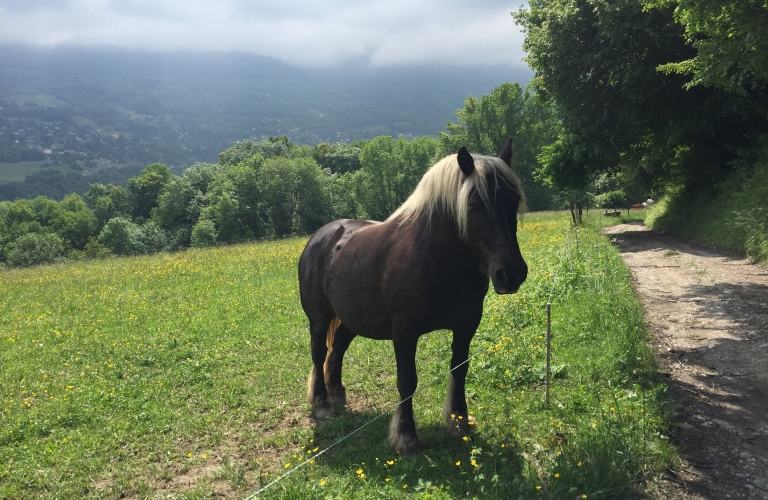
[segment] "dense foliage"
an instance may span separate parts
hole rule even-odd
[[[464,108],[457,111],[457,123],[447,123],[446,132],[439,133],[440,150],[444,155],[458,150],[464,144],[470,151],[493,155],[499,152],[509,137],[513,137],[514,141],[512,146],[515,170],[526,188],[529,210],[545,210],[557,206],[558,192],[550,186],[544,185],[536,179],[536,173],[540,166],[537,157],[545,146],[553,144],[562,128],[555,115],[553,107],[530,89],[525,89],[516,83],[505,83],[494,89],[492,93],[478,98],[470,96],[466,99]]]
[[[556,142],[543,148],[541,175],[555,186],[572,192],[622,193],[629,204],[665,194],[679,201],[673,204],[708,206],[713,198],[738,192],[733,183],[742,181],[744,189],[767,169],[765,144],[768,133],[767,59],[768,55],[768,5],[758,1],[682,0],[535,0],[513,15],[526,34],[527,61],[536,73],[532,84],[540,97],[552,100],[563,128]],[[763,211],[759,217],[754,212],[747,218],[763,218],[748,231],[757,234],[768,222]],[[729,198],[718,202],[731,218],[739,218]],[[667,215],[667,220],[677,218],[678,210]],[[757,198],[763,207],[766,200]]]
[[[65,168],[57,169],[55,165],[25,176],[24,180],[15,181],[0,185],[0,201],[6,200],[10,201],[20,198],[32,199],[40,195],[59,200],[71,193],[77,193],[82,195],[89,189],[90,185],[96,183],[125,185],[128,179],[137,175],[143,169],[141,165],[121,167],[117,167],[99,171],[91,175],[83,175],[81,167],[76,163],[71,163]],[[5,164],[14,166],[19,164]]]
[[[688,85],[716,86],[737,93],[746,94],[764,90],[768,80],[768,16],[768,5],[763,0],[644,0],[643,4],[649,8],[657,7],[664,8],[673,7],[675,20],[685,28],[685,37],[696,50],[695,56],[682,61],[671,61],[662,67],[662,71],[688,74],[693,77]]]

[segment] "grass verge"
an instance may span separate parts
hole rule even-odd
[[[468,402],[479,423],[477,431],[463,438],[450,437],[442,428],[441,410],[450,350],[450,332],[435,332],[420,339],[418,362],[421,392],[414,398],[417,422],[428,449],[410,459],[393,454],[387,442],[388,415],[316,459],[313,455],[397,402],[392,344],[356,338],[345,359],[345,379],[351,404],[334,418],[318,425],[309,420],[303,385],[310,366],[307,324],[299,303],[294,269],[305,240],[299,239],[150,256],[64,264],[0,273],[0,490],[0,498],[158,497],[201,498],[215,494],[242,498],[298,464],[308,464],[262,494],[267,498],[459,498],[632,498],[676,456],[666,437],[671,408],[659,383],[640,308],[618,254],[596,228],[604,222],[590,218],[584,228],[573,230],[564,214],[527,215],[519,236],[531,272],[520,293],[510,296],[487,295],[484,319],[473,343],[468,383]],[[554,380],[550,406],[544,405],[545,303],[552,298]]]
[[[689,192],[679,189],[671,189],[662,200],[650,210],[646,221],[653,229],[667,231],[695,241],[740,253],[755,261],[762,262],[768,261],[768,209],[765,204],[768,197],[768,159],[762,161],[739,170],[720,186],[716,196],[703,194],[693,191]]]

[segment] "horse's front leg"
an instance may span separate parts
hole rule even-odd
[[[417,378],[415,356],[418,336],[414,334],[399,334],[393,333],[393,341],[397,366],[397,385],[400,397],[402,402],[395,411],[390,424],[389,441],[394,450],[406,455],[410,455],[422,448],[423,444],[416,431],[416,427],[413,415],[413,406],[412,397],[417,387]]]
[[[476,422],[473,416],[469,415],[465,394],[465,383],[469,365],[468,359],[470,342],[475,332],[475,328],[465,330],[458,330],[453,332],[452,355],[450,366],[452,370],[449,379],[447,393],[444,405],[444,413],[447,430],[455,435],[465,433],[473,428]]]

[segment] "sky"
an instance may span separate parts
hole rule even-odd
[[[28,45],[41,47],[70,46],[107,46],[156,51],[237,51],[268,56],[299,66],[325,67],[354,62],[377,66],[400,65],[484,65],[518,67],[524,66],[522,46],[523,36],[509,13],[519,10],[522,1],[474,0],[184,0],[0,0],[0,45]]]

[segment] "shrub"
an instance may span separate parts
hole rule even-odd
[[[28,266],[55,262],[64,260],[64,247],[62,239],[55,234],[29,233],[18,238],[13,244],[9,245],[10,249],[7,255],[8,263],[13,266]]]
[[[142,247],[139,236],[139,230],[138,226],[129,220],[122,217],[114,217],[107,222],[98,237],[98,242],[117,255],[128,255],[142,252]]]
[[[614,191],[610,191],[602,194],[596,195],[594,199],[595,205],[599,208],[609,208],[626,207],[626,198],[625,193],[621,190],[616,190]]]
[[[85,247],[83,251],[85,257],[92,259],[97,259],[106,257],[112,254],[111,250],[105,246],[100,244],[96,238],[91,237]]]
[[[194,247],[200,247],[212,245],[216,242],[216,236],[215,224],[209,220],[199,220],[192,230],[191,239],[191,245]]]
[[[719,187],[719,192],[713,197],[691,190],[670,190],[660,202],[655,205],[646,218],[646,223],[655,229],[673,232],[695,240],[742,252],[755,261],[768,261],[768,208],[765,203],[768,198],[768,160],[752,165],[744,166]]]
[[[135,250],[145,253],[152,253],[159,252],[166,249],[169,245],[169,236],[167,232],[159,226],[159,224],[153,221],[149,221],[136,229],[136,236],[137,244]]]
[[[174,231],[170,238],[169,246],[168,248],[172,250],[177,250],[183,248],[189,247],[191,243],[192,226],[183,226],[178,229]]]

